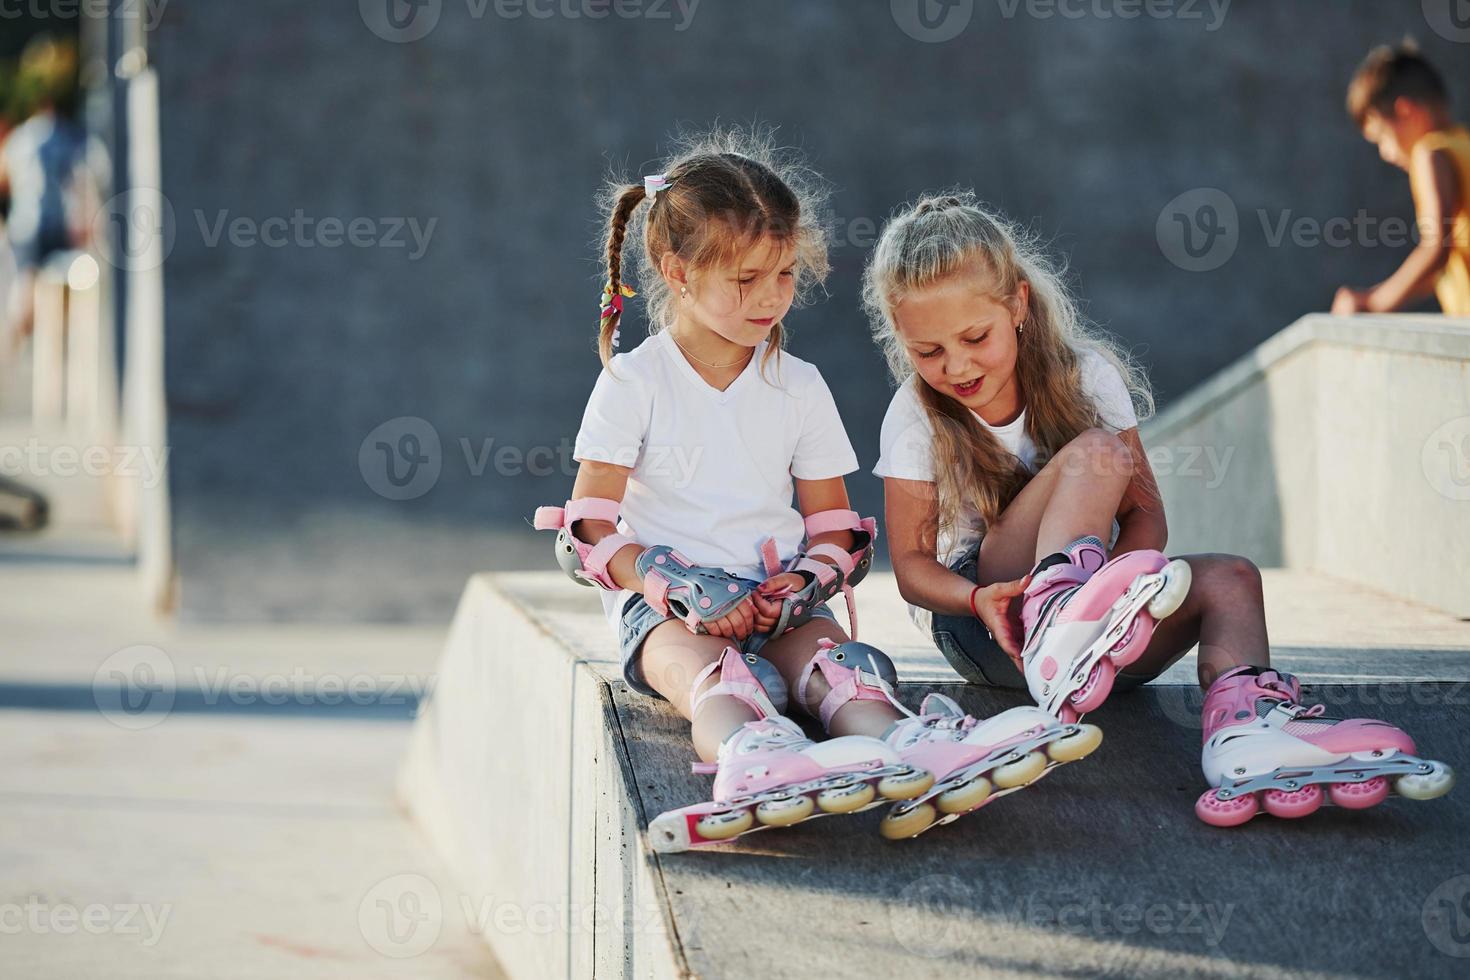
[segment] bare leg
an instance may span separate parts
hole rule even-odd
[[[1059,551],[1078,537],[1093,534],[1107,544],[1111,536],[1111,525],[1132,475],[1132,457],[1126,445],[1117,437],[1099,428],[1085,431],[1065,446],[1028,482],[984,536],[980,548],[979,585],[1014,580],[1024,576],[1041,558]]]
[[[732,697],[720,696],[705,700],[695,718],[691,712],[692,695],[691,686],[701,670],[718,659],[730,644],[726,638],[702,634],[692,634],[681,622],[670,620],[653,629],[645,638],[642,651],[642,669],[648,684],[671,703],[682,716],[691,721],[691,735],[697,756],[704,761],[714,761],[721,743],[748,721],[756,720],[757,714],[744,703]],[[718,683],[719,674],[716,670],[701,686],[699,694]]]
[[[1220,674],[1238,665],[1269,666],[1269,648],[1260,571],[1251,561],[1239,556],[1220,554],[1182,555],[1192,568],[1192,586],[1181,608],[1158,624],[1145,651],[1123,674],[1151,678],[1159,675],[1198,642],[1198,676],[1201,687],[1207,689]]]
[[[791,630],[762,647],[760,654],[776,666],[788,684],[792,703],[796,704],[799,677],[817,648],[817,641],[825,636],[838,644],[850,639],[835,622],[822,618],[814,618],[806,624]],[[850,701],[833,715],[829,735],[859,734],[880,737],[889,726],[904,716],[888,702],[872,701]],[[819,671],[814,671],[808,687],[808,698],[814,709],[831,690]]]

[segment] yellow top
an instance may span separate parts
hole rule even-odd
[[[1456,126],[1426,134],[1414,144],[1409,172],[1419,228],[1430,227],[1439,221],[1438,215],[1426,214],[1423,203],[1428,197],[1416,176],[1426,169],[1417,165],[1420,155],[1444,149],[1450,154],[1459,186],[1458,203],[1449,232],[1451,239],[1451,250],[1448,260],[1435,285],[1436,294],[1444,313],[1453,316],[1470,316],[1470,134],[1464,127]]]

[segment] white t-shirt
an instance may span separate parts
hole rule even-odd
[[[734,574],[759,581],[765,578],[758,546],[771,536],[783,561],[793,558],[804,537],[804,518],[793,505],[794,479],[815,480],[843,476],[859,467],[829,389],[815,366],[783,351],[759,372],[767,342],[761,341],[745,369],[723,392],[714,388],[697,373],[666,331],[660,331],[629,352],[616,355],[597,380],[575,442],[574,457],[632,467],[617,529],[644,545],[671,545],[696,564],[721,567]],[[616,636],[629,591],[601,591],[604,610]]]
[[[884,418],[880,438],[880,458],[872,472],[879,477],[934,482],[932,454],[933,431],[915,387],[926,383],[916,374],[896,391]],[[1087,350],[1082,356],[1080,365],[1082,390],[1095,402],[1102,425],[1118,433],[1137,426],[1138,422],[1127,387],[1119,371],[1099,351]],[[943,531],[936,542],[936,559],[947,567],[978,541],[983,533],[978,510],[970,506],[962,507],[957,528]],[[975,418],[995,435],[1000,444],[1012,453],[1029,473],[1036,473],[1036,447],[1025,429],[1026,412],[1024,408],[1015,420],[1003,426],[992,426],[972,411]],[[930,612],[910,603],[910,618],[927,633],[932,620]]]

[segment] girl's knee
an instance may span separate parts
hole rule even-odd
[[[1214,554],[1190,557],[1190,563],[1198,581],[1201,577],[1210,582],[1237,591],[1241,590],[1257,593],[1262,592],[1262,577],[1259,567],[1249,559],[1239,555]]]
[[[1069,472],[1079,467],[1088,475],[1120,479],[1126,481],[1133,475],[1133,456],[1127,445],[1115,433],[1096,427],[1085,430],[1072,439],[1058,454],[1065,458]]]

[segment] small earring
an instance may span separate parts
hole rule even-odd
[[[681,286],[681,290],[680,294],[681,298],[687,298],[688,294],[687,286]]]

